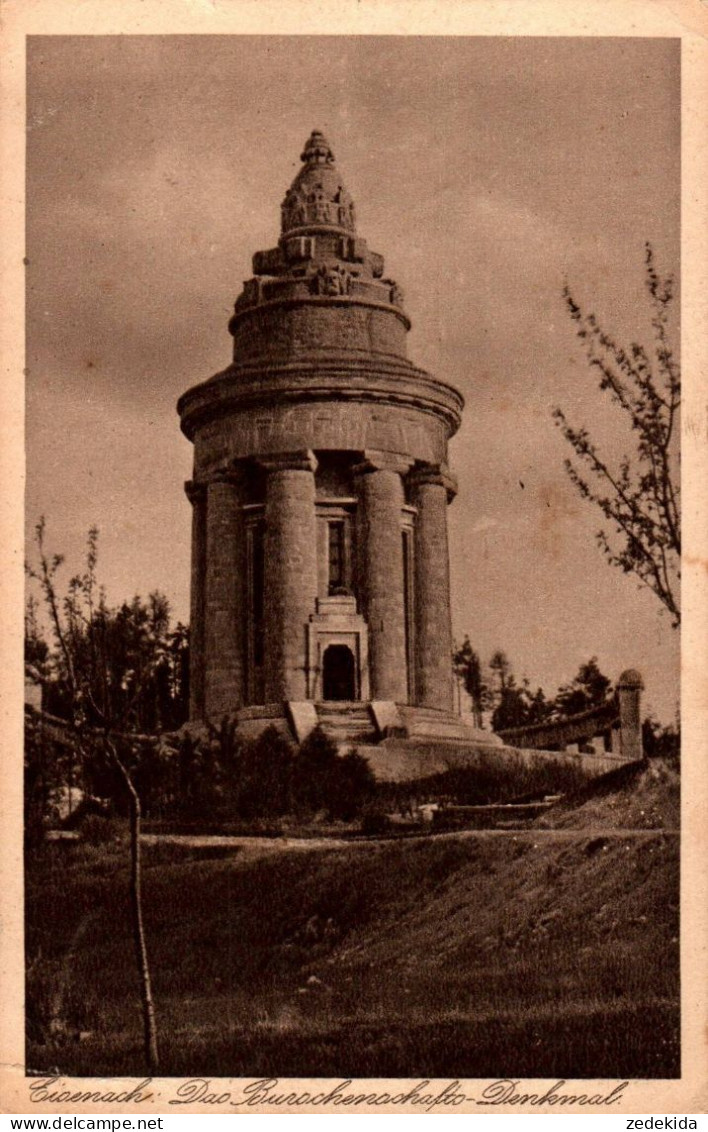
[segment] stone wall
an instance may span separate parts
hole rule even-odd
[[[625,764],[628,760],[616,755],[582,755],[574,753],[537,750],[523,750],[507,747],[492,747],[461,742],[415,739],[399,739],[391,738],[374,745],[358,746],[359,753],[366,757],[377,780],[389,782],[401,782],[430,777],[457,767],[472,767],[489,756],[519,760],[527,766],[539,760],[557,765],[573,765],[590,779],[606,773]]]
[[[363,351],[369,354],[391,354],[405,357],[407,321],[402,315],[371,305],[355,305],[346,299],[310,299],[303,303],[277,304],[255,307],[241,315],[232,330],[234,337],[234,360],[241,364],[257,358],[260,362],[297,360],[304,354],[319,351]]]

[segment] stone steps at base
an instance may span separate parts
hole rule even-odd
[[[349,715],[343,715],[332,713],[322,712],[318,712],[317,717],[320,722],[327,722],[336,725],[366,724],[371,728],[373,725],[371,717],[368,713],[360,713]]]
[[[369,704],[359,701],[320,701],[315,704],[316,710],[320,713],[335,715],[350,715],[352,714],[369,716]]]
[[[328,726],[325,722],[322,726],[326,733],[336,736],[352,736],[361,737],[373,735],[373,731],[370,725],[354,725]]]
[[[371,717],[368,713],[363,713],[349,716],[336,714],[330,714],[326,712],[318,712],[317,717],[320,722],[326,722],[336,726],[342,726],[362,724],[372,727],[373,723]]]
[[[360,712],[349,714],[331,713],[324,711],[318,711],[317,715],[318,719],[334,723],[339,723],[344,724],[348,723],[365,722],[372,726],[372,720],[371,715],[367,712]]]
[[[376,741],[376,729],[368,705],[360,702],[331,701],[316,704],[318,722],[326,734],[338,745],[348,745]]]

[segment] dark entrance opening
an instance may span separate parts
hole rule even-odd
[[[323,659],[323,700],[328,701],[352,701],[356,699],[355,665],[354,657],[350,648],[345,645],[330,645],[325,651]]]

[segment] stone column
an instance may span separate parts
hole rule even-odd
[[[244,702],[244,561],[243,537],[238,483],[232,478],[224,477],[209,482],[207,490],[206,526],[206,570],[204,634],[204,710],[207,717],[215,719],[242,706]]]
[[[446,508],[456,491],[454,480],[438,466],[417,470],[412,476],[413,500],[417,508],[414,545],[415,569],[415,616],[416,638],[415,656],[417,705],[453,711],[452,635],[451,626],[448,538]]]
[[[402,531],[403,486],[401,477],[409,465],[378,455],[365,453],[366,461],[357,467],[359,490],[357,525],[359,589],[368,626],[370,693],[372,699],[408,703],[408,686],[406,658]]]
[[[623,758],[634,761],[643,759],[641,707],[641,693],[643,689],[643,681],[639,672],[630,669],[623,672],[620,676],[618,682],[619,713],[620,723],[620,752]]]
[[[260,461],[267,471],[265,515],[265,702],[288,701],[303,701],[307,699],[307,665],[306,624],[314,611],[318,585],[317,568],[317,538],[314,473],[318,462],[311,451],[275,455]]]
[[[206,544],[206,486],[189,480],[185,485],[185,491],[192,505],[191,579],[190,591],[189,676],[190,697],[189,720],[201,720],[204,715],[204,623]]]

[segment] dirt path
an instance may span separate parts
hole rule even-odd
[[[220,847],[271,853],[352,848],[365,848],[398,840],[394,838],[372,838],[350,839],[321,837],[301,838],[183,834],[143,834],[141,839],[145,845],[174,844],[197,848]],[[648,829],[616,828],[579,829],[575,828],[550,829],[536,828],[523,830],[493,829],[451,831],[428,836],[440,840],[462,840],[499,838],[544,840],[549,839],[564,840],[581,839],[588,840],[599,837],[628,839],[655,837],[661,835],[678,836],[681,831],[674,829],[652,828]],[[413,840],[413,837],[399,840]]]
[[[546,838],[553,837],[562,839],[575,837],[589,839],[599,837],[608,838],[612,837],[629,838],[663,835],[679,836],[680,830],[676,829],[656,828],[639,829],[635,828],[616,828],[597,827],[593,828],[537,828],[522,830],[492,829],[484,830],[469,830],[440,834],[439,837],[509,837]]]

